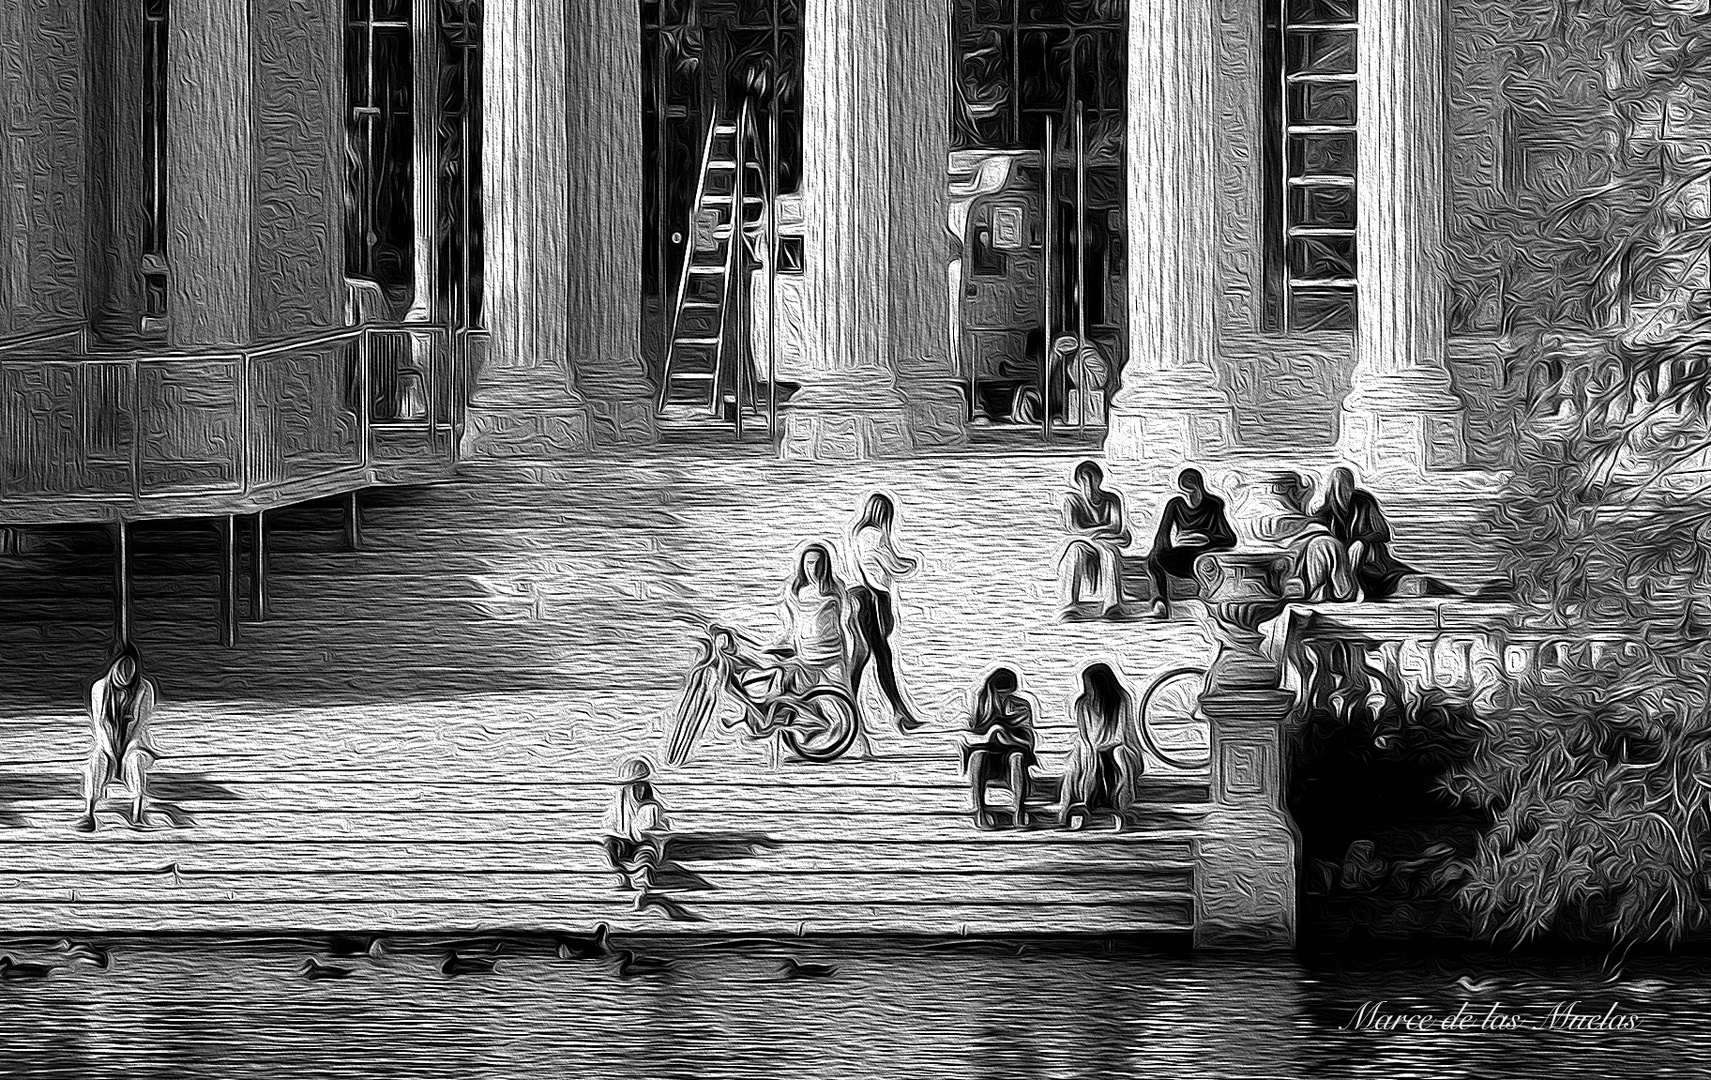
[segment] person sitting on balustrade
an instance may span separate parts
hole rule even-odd
[[[1339,467],[1332,471],[1324,505],[1317,516],[1345,550],[1363,598],[1371,600],[1383,599],[1395,595],[1403,578],[1419,573],[1390,554],[1391,530],[1376,498],[1369,492],[1358,487],[1351,468]]]
[[[1163,619],[1169,616],[1169,577],[1191,578],[1196,558],[1204,554],[1233,548],[1237,540],[1226,515],[1224,500],[1206,490],[1202,474],[1195,468],[1184,468],[1177,478],[1181,494],[1170,499],[1160,516],[1153,544],[1147,559],[1148,572],[1153,588],[1152,614]]]
[[[1257,540],[1284,548],[1289,552],[1289,575],[1283,586],[1285,598],[1316,603],[1354,600],[1357,594],[1356,583],[1347,550],[1324,522],[1310,512],[1313,483],[1298,472],[1282,471],[1272,477],[1269,484],[1270,501],[1261,504],[1253,518],[1253,532]]]
[[[983,829],[994,828],[993,815],[986,810],[986,792],[993,783],[1008,786],[1014,828],[1027,828],[1026,800],[1029,794],[1030,770],[1035,761],[1034,707],[1020,692],[1018,673],[1008,667],[998,667],[986,679],[976,695],[963,748],[964,770],[970,787],[976,827]]]

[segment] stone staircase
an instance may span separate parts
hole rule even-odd
[[[1137,691],[1164,667],[1205,662],[1210,648],[1195,620],[1058,623],[1053,569],[1061,492],[1073,458],[1034,452],[832,467],[783,466],[748,448],[717,452],[671,447],[626,458],[547,466],[477,464],[446,485],[365,492],[362,551],[342,550],[338,506],[317,502],[269,514],[269,621],[243,623],[237,648],[218,645],[216,533],[204,523],[142,524],[133,534],[136,641],[161,691],[157,796],[173,826],[134,832],[108,820],[92,838],[75,832],[79,765],[89,737],[79,701],[110,647],[112,570],[105,534],[91,529],[32,529],[0,565],[0,914],[14,929],[187,930],[563,928],[605,919],[619,929],[736,932],[1175,931],[1191,928],[1194,824],[1206,805],[1205,777],[1152,771],[1144,821],[1127,833],[975,832],[956,749],[967,690],[997,662],[1016,665],[1041,704],[1042,765],[1054,772],[1070,742],[1067,702],[1083,662],[1113,659]],[[619,761],[662,748],[666,715],[707,618],[771,633],[773,609],[800,542],[838,538],[870,489],[898,498],[901,545],[922,555],[923,572],[900,593],[902,676],[931,726],[907,738],[886,727],[876,696],[867,698],[877,760],[816,768],[776,766],[764,749],[714,736],[688,767],[659,777],[680,840],[665,885],[680,909],[631,913],[596,844]],[[1396,509],[1399,533],[1416,520],[1443,527],[1443,507]]]

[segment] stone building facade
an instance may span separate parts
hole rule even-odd
[[[656,391],[644,356],[642,31],[635,3],[498,0],[479,7],[479,110],[479,160],[461,163],[464,180],[479,176],[481,310],[435,289],[448,248],[431,236],[445,127],[441,21],[473,6],[413,0],[178,0],[121,3],[14,0],[0,15],[0,337],[21,337],[78,322],[108,341],[185,350],[269,341],[342,325],[358,304],[348,283],[352,13],[408,34],[416,49],[408,132],[414,143],[414,269],[395,318],[468,322],[486,332],[485,355],[470,392],[467,453],[535,457],[654,440]],[[1492,410],[1516,295],[1594,287],[1576,268],[1596,263],[1603,239],[1595,228],[1564,233],[1555,212],[1626,155],[1663,152],[1698,107],[1684,98],[1624,116],[1613,102],[1622,64],[1564,49],[1558,0],[1167,0],[1149,5],[1087,0],[1124,26],[1126,292],[1123,367],[1104,447],[1112,459],[1198,460],[1237,450],[1336,446],[1359,463],[1440,468],[1501,462],[1503,417]],[[945,282],[947,190],[959,19],[1012,0],[807,0],[791,5],[801,23],[803,290],[811,378],[784,411],[783,454],[819,458],[882,456],[960,441],[967,413]],[[1279,326],[1277,277],[1292,278],[1291,209],[1312,168],[1339,158],[1356,213],[1313,242],[1306,288],[1350,290],[1352,322],[1331,328]],[[1303,88],[1324,84],[1348,91],[1312,105]],[[159,89],[164,114],[150,136],[148,102]],[[1354,250],[1346,277],[1324,270]]]

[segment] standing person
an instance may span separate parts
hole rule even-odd
[[[1181,494],[1170,499],[1161,515],[1147,564],[1154,592],[1152,613],[1161,619],[1169,616],[1168,577],[1192,577],[1195,561],[1201,554],[1234,548],[1237,540],[1226,515],[1224,501],[1206,490],[1201,472],[1193,468],[1185,468],[1179,474],[1178,483]]]
[[[139,828],[148,824],[146,782],[148,769],[157,755],[150,738],[150,725],[157,698],[155,684],[144,675],[136,648],[127,642],[91,687],[90,706],[93,742],[85,779],[85,814],[77,821],[77,829],[88,832],[96,829],[95,809],[112,784],[122,781],[132,796],[131,824]]]
[[[1064,503],[1064,522],[1068,535],[1058,555],[1060,597],[1067,617],[1081,601],[1083,587],[1092,587],[1098,596],[1102,618],[1117,615],[1123,596],[1121,567],[1122,553],[1131,540],[1122,498],[1119,493],[1103,488],[1104,473],[1096,463],[1083,460],[1074,470],[1075,487]]]
[[[898,683],[891,640],[896,631],[895,580],[913,574],[918,568],[918,560],[901,556],[894,546],[895,505],[890,497],[879,492],[869,495],[864,510],[852,528],[850,547],[855,582],[848,591],[862,648],[854,654],[851,678],[852,695],[858,694],[862,676],[871,659],[883,691],[894,713],[899,731],[906,734],[924,725],[914,717]]]
[[[1134,802],[1144,764],[1132,699],[1108,663],[1092,663],[1082,671],[1082,691],[1072,706],[1077,731],[1063,783],[1060,823],[1079,831],[1096,812],[1113,814],[1113,831],[1121,831]]]
[[[1393,558],[1389,550],[1391,531],[1377,500],[1371,493],[1357,487],[1352,469],[1340,466],[1332,472],[1320,518],[1346,550],[1362,594],[1367,599],[1382,599],[1394,595],[1402,578],[1417,571]]]

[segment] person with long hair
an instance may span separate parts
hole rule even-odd
[[[1081,674],[1081,692],[1071,707],[1077,730],[1063,783],[1060,823],[1078,831],[1096,814],[1111,814],[1114,831],[1122,831],[1134,803],[1144,763],[1137,727],[1133,700],[1110,665],[1102,662],[1088,665]]]
[[[896,671],[892,640],[896,632],[896,581],[917,571],[919,561],[902,556],[895,548],[893,534],[896,512],[892,498],[882,493],[872,493],[851,530],[850,546],[853,580],[849,593],[860,647],[852,657],[851,694],[859,694],[861,679],[870,661],[876,672],[882,689],[894,713],[899,732],[908,733],[924,725],[914,715],[900,687]]]
[[[1309,479],[1295,471],[1282,471],[1273,476],[1269,484],[1273,505],[1257,524],[1258,538],[1288,549],[1290,556],[1289,580],[1284,585],[1286,598],[1318,602],[1354,600],[1356,594],[1356,582],[1346,547],[1340,543],[1327,524],[1310,511],[1313,487]]]
[[[94,831],[96,827],[95,809],[111,785],[122,782],[132,797],[131,823],[138,828],[147,825],[147,771],[157,755],[150,737],[150,725],[158,697],[154,683],[144,675],[138,651],[128,643],[122,647],[91,687],[90,714],[93,732],[93,744],[87,766],[84,789],[85,813],[76,824],[80,831]]]
[[[1013,668],[999,667],[986,677],[976,695],[963,749],[965,775],[970,786],[976,827],[986,830],[994,827],[991,813],[986,808],[987,788],[994,783],[1007,785],[1011,799],[1013,827],[1020,829],[1028,827],[1026,803],[1029,793],[1030,770],[1035,762],[1034,706],[1020,692],[1020,679]]]
[[[816,542],[804,547],[780,605],[781,632],[778,645],[793,658],[810,680],[848,687],[853,621],[845,588],[836,575],[831,554],[826,545]]]
[[[1333,470],[1319,517],[1346,551],[1362,595],[1367,599],[1382,599],[1395,595],[1402,578],[1418,572],[1395,559],[1390,552],[1391,530],[1377,500],[1372,494],[1358,487],[1352,469],[1339,467]]]
[[[1122,552],[1131,539],[1121,494],[1103,487],[1104,474],[1098,464],[1084,460],[1074,468],[1074,488],[1065,500],[1064,523],[1068,535],[1058,554],[1060,599],[1067,617],[1081,603],[1084,590],[1095,592],[1103,618],[1118,614],[1123,597]]]

